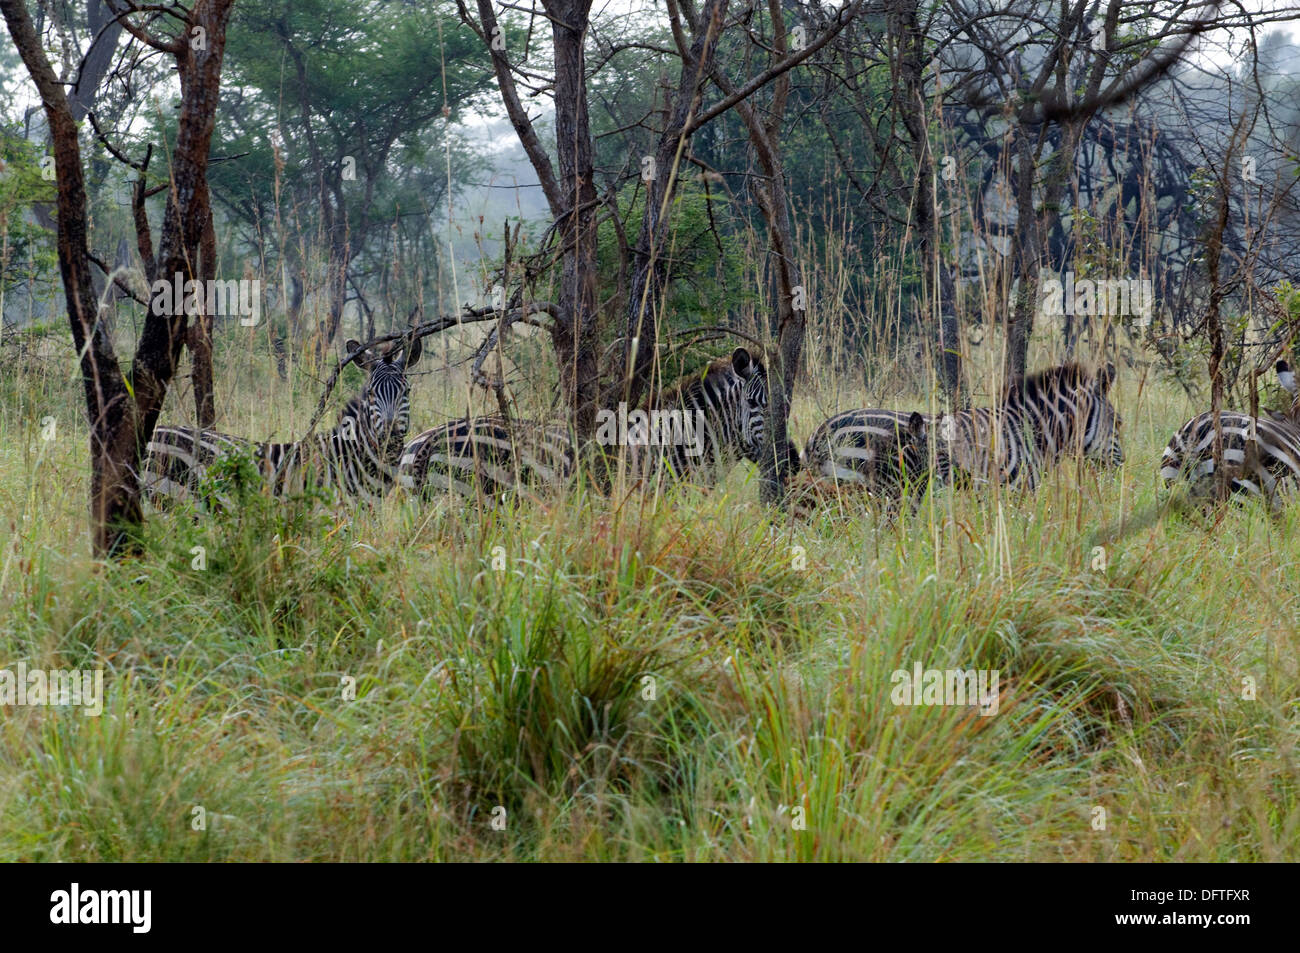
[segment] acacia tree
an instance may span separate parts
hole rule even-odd
[[[95,555],[112,556],[130,548],[132,532],[142,519],[136,471],[163,404],[186,340],[187,315],[148,312],[129,372],[124,375],[97,303],[91,276],[85,182],[77,124],[70,101],[49,60],[23,0],[0,0],[6,26],[41,100],[49,127],[57,184],[57,251],[70,327],[80,363],[90,435],[92,544]],[[156,255],[143,211],[143,186],[137,186],[137,224],[144,223],[138,237],[148,276],[196,278],[198,249],[210,217],[206,189],[208,154],[215,119],[226,27],[234,0],[194,0],[192,7],[142,8],[121,2],[113,4],[117,21],[135,38],[175,57],[181,76],[182,96],[167,199]],[[164,36],[151,32],[161,26],[172,27]]]
[[[1010,5],[990,0],[946,0],[944,16],[935,22],[941,36],[934,49],[954,81],[945,94],[945,114],[972,146],[991,160],[989,168],[1007,179],[1015,205],[1010,229],[1010,270],[1017,289],[1006,319],[1008,341],[1005,372],[1008,377],[1023,375],[1038,301],[1040,273],[1048,257],[1048,236],[1060,230],[1066,200],[1077,181],[1078,161],[1085,136],[1109,110],[1143,96],[1186,59],[1193,42],[1207,33],[1256,28],[1296,16],[1295,11],[1282,6],[1256,11],[1241,5],[1173,0],[1071,0],[1055,5],[1036,0],[1014,0]]]
[[[241,10],[232,25],[227,71],[242,95],[222,107],[230,117],[230,147],[252,154],[247,166],[217,177],[225,204],[259,231],[273,233],[281,215],[273,185],[293,204],[288,214],[305,246],[316,231],[325,261],[326,314],[316,343],[322,351],[338,332],[357,255],[390,230],[384,193],[413,155],[423,153],[434,124],[450,126],[492,77],[473,35],[446,17],[447,7],[338,0],[274,0]],[[281,255],[289,260],[298,282],[308,283],[306,254],[291,241],[283,241]],[[446,196],[423,194],[418,198],[431,207]],[[280,136],[274,146],[267,135],[268,128]]]

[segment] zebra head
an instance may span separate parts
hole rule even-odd
[[[352,401],[344,412],[344,417],[353,416],[361,436],[383,451],[384,458],[395,465],[400,458],[409,428],[409,382],[405,372],[418,361],[422,350],[422,339],[417,336],[413,341],[403,340],[381,353],[364,352],[354,360],[368,371],[368,378],[360,395]],[[352,355],[361,350],[359,342],[350,339],[346,344],[347,354]]]
[[[1122,421],[1108,394],[1116,376],[1115,364],[1108,363],[1088,379],[1081,377],[1079,384],[1085,389],[1084,398],[1080,402],[1087,415],[1082,438],[1082,450],[1084,456],[1110,466],[1121,466],[1125,460],[1120,437]]]
[[[745,458],[755,463],[759,462],[765,436],[767,411],[769,402],[768,383],[765,367],[762,362],[752,357],[746,348],[739,347],[732,353],[730,371],[734,376],[735,408],[740,450]]]

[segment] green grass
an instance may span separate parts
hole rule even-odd
[[[1115,473],[1060,467],[1035,496],[938,493],[895,523],[831,507],[806,521],[771,524],[747,467],[711,494],[688,489],[659,501],[586,496],[483,514],[458,504],[418,505],[393,498],[373,513],[256,503],[222,519],[178,513],[150,518],[143,557],[106,566],[88,558],[84,422],[66,360],[50,371],[0,372],[0,667],[104,668],[107,699],[101,718],[59,708],[6,707],[0,720],[0,860],[1109,860],[1277,861],[1300,856],[1298,510],[1275,523],[1255,507],[1230,507],[1212,527],[1196,516],[1162,515],[1155,471],[1160,448],[1192,409],[1173,385],[1118,383],[1129,464]],[[890,674],[922,667],[999,670],[999,713],[984,718],[968,707],[894,706]],[[288,400],[266,400],[280,385],[269,370],[229,395],[222,426],[240,434],[293,433],[314,405],[310,382]],[[796,404],[793,432],[802,440],[828,412],[870,400],[818,381]],[[41,419],[50,414],[63,440],[41,441]],[[204,546],[206,570],[191,569],[193,547]],[[424,402],[415,421],[440,419]]]

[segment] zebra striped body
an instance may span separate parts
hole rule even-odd
[[[212,464],[242,456],[251,462],[260,480],[276,496],[299,495],[311,489],[333,490],[347,497],[380,498],[394,485],[401,452],[409,425],[409,384],[404,371],[419,359],[420,345],[418,338],[410,348],[398,347],[383,355],[358,360],[370,371],[364,391],[346,404],[333,431],[298,443],[260,443],[208,430],[185,427],[156,426],[139,476],[143,498],[155,505],[195,498],[229,507],[231,501],[219,494],[210,500],[204,488]],[[356,341],[348,341],[349,353],[358,349]]]
[[[480,493],[498,499],[521,488],[558,489],[567,486],[574,472],[575,445],[564,425],[522,420],[507,421],[499,416],[459,419],[422,433],[407,445],[400,459],[399,482],[407,490],[429,498],[441,493],[454,493],[464,497],[477,497]]]
[[[932,471],[928,420],[920,413],[861,408],[841,413],[823,422],[812,435],[805,447],[802,464],[814,477],[864,487],[869,493],[893,500],[901,498],[908,489],[917,490],[928,484]],[[947,478],[947,458],[944,454],[933,462],[942,483]]]
[[[1216,472],[1215,453],[1215,420],[1213,412],[1206,412],[1188,421],[1174,434],[1162,455],[1160,474],[1167,486],[1186,480],[1192,498],[1208,502],[1220,498],[1220,486],[1225,492],[1245,494],[1261,499],[1272,508],[1279,508],[1287,496],[1300,486],[1300,403],[1299,399],[1288,412],[1270,412],[1269,416],[1256,418],[1244,413],[1229,411],[1221,412],[1218,417],[1222,436],[1222,469]],[[1277,370],[1281,385],[1295,396],[1300,391],[1286,362],[1279,362]]]
[[[944,415],[938,423],[939,439],[945,444],[954,474],[977,483],[995,482],[1035,490],[1046,468],[1068,454],[1114,466],[1122,465],[1124,457],[1119,435],[1122,422],[1108,396],[1116,373],[1113,364],[1094,374],[1078,365],[1066,363],[1009,384],[1001,405]]]
[[[631,470],[638,480],[663,476],[709,484],[742,457],[757,462],[765,432],[768,395],[765,367],[741,347],[729,357],[714,361],[703,374],[665,391],[628,415],[606,410],[599,415],[596,442],[626,451]],[[451,491],[469,499],[484,495],[496,498],[522,488],[558,490],[568,486],[575,475],[576,444],[564,424],[514,420],[508,424],[499,416],[459,419],[422,433],[408,444],[401,458],[399,481],[406,489],[427,497]],[[671,438],[663,445],[650,443],[656,433],[669,433]]]

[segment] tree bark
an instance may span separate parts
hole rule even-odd
[[[42,47],[23,0],[0,0],[0,8],[16,48],[37,88],[50,128],[57,184],[57,249],[69,321],[81,368],[90,435],[92,549],[98,557],[118,555],[130,549],[132,536],[142,519],[136,473],[144,447],[152,431],[175,370],[186,327],[186,313],[172,316],[147,313],[128,385],[98,312],[90,269],[86,191],[76,123],[70,102]],[[233,0],[196,0],[183,37],[165,43],[124,22],[124,27],[140,39],[181,59],[199,81],[185,88],[173,160],[173,178],[156,262],[145,258],[147,273],[172,281],[177,273],[192,276],[187,249],[196,249],[206,219],[206,163],[214,122],[225,30]],[[202,28],[205,49],[195,50],[189,43],[193,27]],[[143,251],[152,247],[146,219],[138,240]]]
[[[566,320],[554,322],[552,337],[560,368],[561,391],[566,396],[578,438],[584,444],[595,434],[598,394],[597,197],[594,180],[593,155],[585,71],[584,44],[592,0],[545,0],[545,10],[551,18],[555,63],[555,113],[559,199],[556,221],[563,248],[559,303]]]
[[[935,195],[935,164],[930,145],[924,84],[925,54],[925,34],[920,25],[919,4],[914,0],[899,0],[891,13],[893,33],[898,43],[898,76],[902,89],[900,115],[910,140],[916,178],[914,184],[914,213],[917,236],[916,251],[923,279],[923,301],[927,318],[934,310],[932,303],[938,305],[936,370],[951,410],[965,406],[961,365],[959,328],[955,302],[956,284],[953,266],[942,252],[942,238]]]
[[[657,323],[653,316],[658,305],[662,303],[668,277],[663,251],[668,239],[672,204],[679,179],[680,166],[692,134],[690,125],[700,105],[704,81],[713,68],[714,56],[729,0],[708,0],[692,45],[687,48],[678,29],[674,30],[682,60],[678,85],[667,114],[667,120],[654,152],[652,174],[647,184],[641,228],[634,250],[629,287],[622,365],[614,386],[621,391],[620,398],[634,407],[651,386],[657,346]],[[676,24],[677,5],[671,3],[668,9]]]
[[[1037,178],[1032,143],[1023,125],[1015,134],[1017,219],[1013,243],[1013,260],[1018,281],[1014,304],[1007,327],[1007,347],[1004,372],[1007,380],[1017,380],[1026,374],[1028,344],[1031,336],[1041,267],[1041,245],[1039,241],[1038,218],[1034,203],[1034,186]]]
[[[794,242],[780,141],[791,78],[787,72],[774,79],[772,100],[765,119],[750,101],[739,100],[734,107],[744,123],[763,178],[751,187],[768,228],[776,310],[776,348],[769,356],[769,426],[765,432],[766,445],[759,463],[761,500],[775,505],[784,497],[784,486],[789,474],[789,457],[787,453],[789,405],[801,359],[806,326],[806,306]],[[768,0],[774,33],[773,47],[777,57],[784,57],[787,47],[787,34],[780,0]],[[727,97],[735,98],[735,89],[716,64],[712,76]]]
[[[0,7],[17,50],[38,90],[50,130],[57,182],[57,251],[70,327],[80,362],[90,432],[92,545],[96,555],[109,555],[118,548],[122,526],[140,522],[138,494],[134,492],[134,478],[127,469],[135,433],[135,407],[119,367],[112,343],[98,319],[90,268],[85,184],[76,125],[71,106],[37,36],[23,0],[0,0]]]
[[[198,427],[209,430],[216,424],[213,360],[213,336],[214,316],[205,310],[198,313],[188,329],[187,347],[190,353],[192,362],[191,378],[196,408]],[[208,281],[216,278],[216,239],[212,214],[209,206],[207,219],[199,249],[199,273],[202,280]]]

